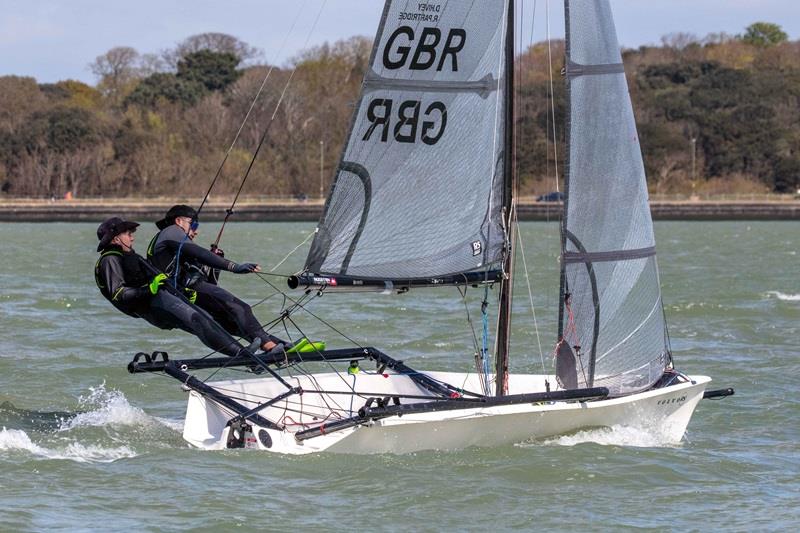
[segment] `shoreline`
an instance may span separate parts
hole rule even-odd
[[[100,222],[111,216],[121,216],[128,219],[145,221],[156,220],[162,217],[169,207],[177,203],[187,203],[198,206],[200,201],[167,199],[98,199],[76,200],[20,200],[0,200],[0,222]],[[723,201],[690,200],[686,201],[654,201],[650,203],[653,220],[800,220],[800,200],[767,202],[763,201]],[[318,222],[323,210],[323,203],[318,200],[299,201],[295,200],[269,200],[263,201],[243,200],[236,205],[232,219],[240,221],[277,222]],[[518,204],[518,218],[523,221],[558,221],[563,207],[557,202],[539,202],[523,201]],[[222,221],[230,203],[208,202],[202,210],[202,220],[207,221]]]

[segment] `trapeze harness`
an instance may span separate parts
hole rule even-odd
[[[166,237],[166,241],[172,240],[179,243],[174,253],[165,245],[160,250],[156,250],[159,239],[164,232],[173,231],[172,225],[159,232],[152,238],[147,248],[147,258],[150,263],[170,277],[174,287],[181,287],[190,288],[199,281],[204,281],[216,285],[218,281],[220,270],[227,268],[221,264],[215,268],[210,266],[200,266],[189,260],[180,261],[184,244],[194,247],[198,246],[187,239],[188,235],[182,232],[180,241],[176,236],[171,239]],[[202,250],[213,256],[210,260],[217,259],[221,262],[231,263],[218,255]]]
[[[143,268],[143,259],[134,253],[124,253],[118,249],[111,248],[103,251],[95,265],[94,274],[96,284],[102,295],[120,311],[135,318],[140,318],[140,314],[148,308],[146,296],[150,294],[147,287],[152,275]],[[113,295],[110,288],[105,285],[105,278],[102,274],[101,269],[104,259],[116,256],[119,257],[124,278],[121,287],[116,290]],[[136,297],[126,302],[120,298],[125,289],[141,291]]]

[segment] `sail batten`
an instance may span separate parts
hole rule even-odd
[[[304,268],[308,273],[376,279],[423,279],[498,268],[504,257],[505,235],[502,221],[503,185],[506,175],[504,99],[496,95],[505,90],[505,20],[507,0],[412,3],[388,0],[385,7],[349,135],[320,224]]]
[[[584,65],[569,61],[566,68],[566,76],[569,78],[575,78],[580,76],[614,74],[624,74],[624,65],[619,63]]]
[[[624,69],[608,0],[566,0],[567,26],[566,80],[569,106],[565,213],[562,231],[562,307],[560,329],[566,342],[575,352],[568,356],[574,358],[578,386],[607,386],[614,396],[645,389],[661,377],[668,360],[663,313],[657,311],[661,306],[655,243],[648,201],[645,173]]]
[[[363,87],[365,91],[379,89],[388,89],[425,92],[443,92],[447,93],[458,92],[474,92],[485,98],[498,89],[498,83],[492,73],[487,74],[482,80],[461,82],[449,81],[402,79],[398,79],[383,77],[371,70],[365,77]]]

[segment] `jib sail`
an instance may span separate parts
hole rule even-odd
[[[609,2],[605,0],[567,0],[567,55],[566,74],[569,100],[566,204],[562,240],[562,285],[564,297],[560,330],[565,342],[559,348],[559,380],[578,387],[606,386],[616,395],[650,387],[663,373],[668,359],[652,223],[640,146]]]
[[[502,221],[505,142],[504,94],[506,90],[504,36],[508,1],[500,0],[406,2],[390,0],[386,3],[346,145],[305,266],[306,272],[326,276],[347,276],[374,279],[426,279],[486,270],[501,263],[505,239]]]

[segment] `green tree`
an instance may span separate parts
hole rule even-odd
[[[184,79],[170,73],[155,73],[142,80],[125,100],[125,104],[134,104],[145,107],[154,107],[159,100],[165,100],[169,102],[182,104],[187,107],[196,104],[206,92],[205,86],[200,82]]]
[[[236,69],[240,61],[236,55],[227,52],[221,53],[205,49],[185,55],[177,64],[177,78],[189,82],[201,83],[208,91],[219,91],[223,90],[236,81],[242,74]]]
[[[24,123],[30,114],[41,109],[46,106],[47,102],[45,97],[41,92],[34,78],[30,77],[6,76],[0,76],[0,113],[0,131],[6,130],[12,131]]]
[[[699,128],[699,141],[705,156],[708,174],[712,176],[723,176],[739,173],[748,174],[768,182],[773,179],[775,159],[780,133],[776,124],[777,114],[757,78],[749,72],[719,67],[694,83],[690,96],[693,112],[692,117]]]
[[[39,149],[51,150],[57,153],[65,153],[93,146],[102,140],[103,132],[98,120],[89,112],[84,109],[75,107],[63,107],[59,106],[47,111],[34,113],[31,118],[21,130],[20,135],[26,149],[30,152]]]
[[[234,55],[241,61],[250,64],[252,60],[262,55],[260,50],[228,34],[211,32],[193,35],[185,39],[173,49],[162,52],[162,59],[168,65],[177,67],[178,62],[190,54],[204,50],[209,50],[216,53],[229,53]]]
[[[793,155],[795,156],[779,158],[774,168],[775,174],[773,178],[775,191],[782,193],[790,193],[800,189],[800,155]]]
[[[752,45],[764,47],[781,43],[788,40],[788,36],[778,24],[763,22],[756,22],[747,27],[745,33],[742,37],[743,41]]]

